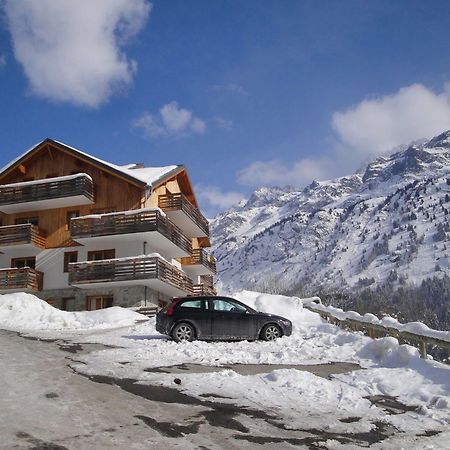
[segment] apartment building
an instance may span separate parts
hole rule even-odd
[[[67,310],[93,310],[115,305],[122,306],[163,305],[174,296],[199,295],[215,295],[213,279],[216,269],[215,259],[204,250],[210,246],[208,221],[200,212],[185,166],[179,165],[160,167],[145,167],[141,164],[117,165],[109,163],[55,140],[46,139],[12,161],[0,170],[0,293],[30,292],[59,308]]]

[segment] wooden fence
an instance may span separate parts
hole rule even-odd
[[[407,344],[415,346],[419,349],[421,358],[427,358],[429,347],[435,347],[450,352],[450,342],[448,341],[407,331],[402,331],[395,328],[348,318],[339,318],[328,311],[324,311],[320,308],[314,306],[314,303],[306,303],[303,307],[318,314],[330,323],[337,325],[344,329],[354,331],[359,331],[374,339],[389,336],[396,338],[402,344]]]

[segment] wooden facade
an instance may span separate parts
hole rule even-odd
[[[153,185],[149,185],[130,170],[124,170],[65,145],[52,140],[46,139],[10,165],[0,174],[0,256],[6,256],[11,265],[20,260],[21,268],[4,267],[0,276],[0,284],[3,290],[22,288],[27,290],[38,291],[42,289],[44,274],[32,267],[26,258],[38,254],[42,250],[62,250],[61,273],[69,273],[69,284],[92,272],[82,265],[68,261],[71,246],[73,255],[78,254],[93,242],[101,246],[101,240],[93,241],[97,237],[141,236],[145,240],[145,233],[154,232],[159,233],[184,252],[175,256],[165,256],[174,261],[155,260],[155,272],[149,276],[179,288],[188,295],[194,295],[194,281],[177,268],[182,260],[181,256],[202,254],[199,249],[209,246],[209,223],[200,212],[187,172],[183,166],[179,166],[163,175]],[[117,256],[113,266],[118,281],[132,268],[136,280],[145,275],[149,265],[138,262],[143,250],[134,250],[137,259],[133,262],[122,263]],[[165,211],[179,211],[201,231],[199,235],[187,233],[162,213],[145,209],[159,208]],[[105,264],[95,264],[94,276],[100,276]],[[23,252],[15,259],[13,254],[15,246]],[[201,263],[206,262],[212,267],[212,260],[202,259]],[[33,253],[27,254],[27,248],[34,248]],[[8,256],[1,253],[8,247]],[[35,262],[39,269],[39,255]],[[49,209],[48,204],[58,205]],[[67,304],[68,295],[62,305]]]
[[[85,215],[106,210],[124,211],[141,208],[143,193],[146,187],[135,184],[91,163],[69,153],[48,143],[40,148],[18,166],[0,176],[0,185],[64,176],[79,173],[86,173],[92,178],[94,185],[94,203],[90,205],[84,205],[37,211],[30,211],[13,214],[2,214],[2,225],[13,225],[17,220],[37,216],[39,229],[47,236],[46,248],[65,247],[71,244],[68,216],[71,212],[81,215]]]

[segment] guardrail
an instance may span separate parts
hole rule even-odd
[[[420,353],[421,358],[426,359],[428,354],[428,348],[432,346],[444,349],[450,352],[450,341],[409,331],[399,329],[395,327],[374,323],[368,322],[354,318],[344,317],[338,317],[338,315],[326,310],[324,306],[318,304],[312,301],[302,304],[305,308],[320,315],[323,319],[332,324],[337,325],[344,329],[354,331],[359,331],[374,339],[389,336],[396,338],[402,344],[407,344],[412,345],[418,348]]]

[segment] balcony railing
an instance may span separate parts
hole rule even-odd
[[[38,291],[42,290],[43,282],[43,273],[31,268],[9,268],[5,269],[0,269],[0,292],[27,291]]]
[[[191,257],[187,257],[179,258],[180,264],[187,266],[197,265],[201,265],[209,269],[212,273],[216,274],[216,261],[214,257],[210,255],[203,249],[193,249]]]
[[[25,245],[29,244],[35,247],[41,248],[45,248],[46,243],[46,239],[40,231],[38,227],[32,224],[19,224],[21,225],[4,226],[0,227],[0,250],[5,247],[20,245]]]
[[[28,210],[48,209],[65,206],[65,202],[55,202],[59,199],[72,199],[72,201],[67,201],[67,206],[72,206],[78,204],[94,203],[94,192],[92,178],[86,174],[77,174],[75,175],[45,179],[4,185],[0,185],[0,210],[7,213],[11,213]]]
[[[114,283],[137,281],[137,284],[145,284],[145,280],[150,280],[154,279],[159,280],[188,294],[193,294],[193,287],[191,279],[185,274],[161,258],[154,256],[149,257],[135,257],[72,263],[69,266],[69,284],[74,285],[83,285],[101,283]]]
[[[215,296],[217,295],[217,291],[212,287],[207,286],[202,284],[197,284],[193,285],[193,295],[196,296]]]
[[[212,275],[201,275],[199,278],[200,284],[202,284],[208,287],[213,288],[214,288],[214,279]]]
[[[217,292],[215,288],[214,287],[214,280],[212,275],[202,275],[198,278],[200,283],[196,284],[193,287],[195,297],[196,296],[216,296]]]
[[[181,193],[175,194],[166,194],[158,196],[158,205],[164,212],[177,211],[181,211],[185,213],[195,224],[201,231],[204,236],[209,236],[209,225],[208,221],[194,205]],[[191,237],[197,237],[196,235]]]
[[[79,239],[106,236],[118,236],[126,234],[151,232],[155,231],[160,233],[169,240],[189,254],[193,253],[191,240],[186,237],[181,230],[158,210],[140,210],[89,216],[83,216],[71,219],[70,230],[72,239],[76,240]]]

